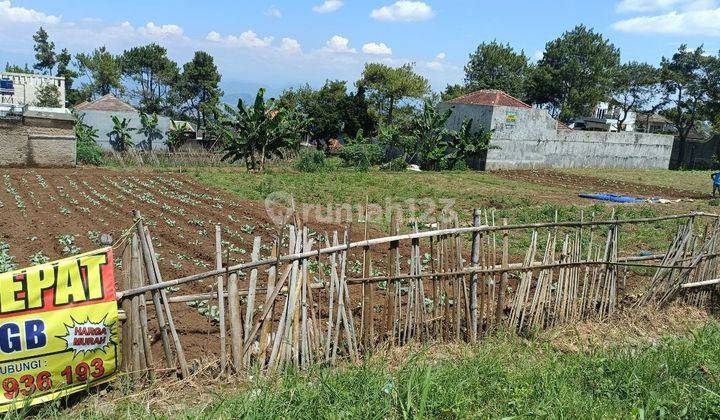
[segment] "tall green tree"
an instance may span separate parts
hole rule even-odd
[[[393,115],[400,101],[406,98],[421,98],[429,92],[429,83],[427,79],[415,73],[412,64],[408,64],[395,68],[379,63],[367,63],[360,79],[356,85],[365,89],[376,104],[378,113],[385,118],[387,124],[393,124]]]
[[[36,62],[33,67],[44,74],[51,74],[56,63],[55,44],[49,40],[49,35],[41,26],[33,37],[35,43],[33,48],[35,52],[35,56]]]
[[[469,91],[485,89],[495,89],[504,91],[509,94],[518,98],[525,99],[525,82],[528,66],[528,58],[523,51],[517,52],[508,44],[504,45],[495,41],[488,43],[484,42],[477,47],[476,51],[471,54],[469,61],[465,68],[465,83]]]
[[[104,46],[95,49],[91,54],[84,53],[77,54],[76,59],[79,71],[89,82],[83,86],[83,93],[87,100],[97,95],[102,96],[111,93],[120,93],[123,88],[121,81],[122,67],[119,59],[108,51]]]
[[[580,24],[547,44],[544,55],[531,72],[528,88],[528,99],[535,103],[549,106],[553,115],[566,121],[574,117],[589,115],[598,102],[607,99],[612,89],[612,81],[614,70],[620,63],[620,54],[618,49],[600,34]]]
[[[72,56],[65,47],[57,56],[57,65],[56,76],[65,78],[65,84],[66,102],[71,105],[77,104],[82,101],[82,95],[73,86],[75,79],[80,75],[71,66]]]
[[[466,85],[458,84],[448,84],[445,89],[441,94],[442,101],[449,101],[464,95],[470,93],[470,89]]]
[[[660,84],[660,74],[658,69],[648,63],[630,62],[621,65],[616,69],[613,80],[613,85],[612,96],[613,102],[619,106],[622,112],[618,119],[618,129],[620,130],[626,119],[630,111],[645,111],[653,101],[656,101],[659,94]]]
[[[309,85],[296,89],[290,89],[284,92],[278,100],[279,105],[306,114],[313,121],[309,128],[312,139],[318,140],[318,146],[331,139],[343,136],[354,138],[361,129],[365,133],[373,133],[376,129],[377,124],[371,113],[362,88],[358,88],[357,92],[348,94],[346,81],[336,80],[332,81],[328,80],[320,90],[313,90]]]
[[[198,129],[206,128],[208,121],[213,119],[218,110],[219,101],[223,93],[219,87],[221,76],[211,55],[203,51],[197,51],[191,61],[185,64],[176,87],[176,98],[181,113],[189,115],[196,119]]]
[[[164,112],[169,108],[168,99],[172,86],[177,82],[179,75],[178,65],[167,57],[167,50],[163,47],[153,43],[145,46],[135,47],[125,51],[120,58],[122,65],[122,73],[132,81],[132,85],[137,87],[131,91],[132,96],[138,100],[140,110],[150,114]]]
[[[32,74],[35,72],[34,71],[30,69],[26,63],[24,67],[6,62],[4,71],[6,72],[15,73],[19,73]]]
[[[39,107],[60,108],[62,104],[60,102],[60,92],[58,88],[55,84],[50,83],[46,83],[37,89],[35,101],[34,105]]]
[[[712,92],[717,88],[715,75],[720,65],[720,58],[712,56],[706,56],[702,46],[690,51],[684,43],[670,59],[663,57],[661,64],[661,72],[663,92],[669,106],[663,113],[672,123],[677,132],[677,136],[679,143],[678,164],[683,165],[685,144],[691,131],[700,121],[710,117],[709,113],[714,106],[712,99]]]

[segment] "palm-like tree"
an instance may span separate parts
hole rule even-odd
[[[111,116],[113,123],[113,130],[108,133],[112,145],[115,150],[123,152],[126,151],[134,146],[131,133],[136,129],[129,127],[131,120],[123,117],[122,120],[116,116]]]
[[[226,105],[226,112],[212,129],[213,133],[224,141],[225,149],[223,160],[234,162],[241,160],[245,161],[246,167],[250,170],[264,171],[266,159],[275,156],[282,157],[285,150],[297,147],[302,137],[307,130],[310,121],[307,117],[278,106],[273,101],[265,102],[264,97],[264,89],[260,89],[257,94],[253,106],[245,106],[241,99],[236,110]]]
[[[147,150],[152,150],[153,139],[158,139],[162,137],[162,131],[158,128],[159,120],[157,114],[148,114],[143,112],[140,114],[141,128],[137,131],[146,137],[146,141],[144,145]]]

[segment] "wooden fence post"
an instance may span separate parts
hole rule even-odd
[[[163,312],[163,308],[160,303],[159,291],[153,291],[151,294],[162,341],[163,349],[166,360],[166,366],[171,369],[174,365],[172,355],[170,348],[166,321]],[[145,270],[150,284],[156,283],[154,268],[152,261],[153,256],[150,255],[149,248],[147,244],[147,240],[140,212],[136,210],[134,213],[135,218],[137,221],[137,232],[140,239],[140,246],[142,250],[142,254],[145,265]]]
[[[472,343],[477,340],[478,328],[478,286],[479,274],[473,274],[471,277],[470,293],[470,297],[471,323],[472,321],[470,338]],[[479,264],[480,250],[480,232],[475,231],[472,236],[471,264],[474,267]],[[473,226],[476,227],[480,226],[480,211],[477,209],[473,209]]]
[[[226,352],[226,336],[225,313],[224,288],[224,277],[222,274],[217,277],[217,291],[219,316],[220,350],[220,373],[224,374],[226,370],[227,357]],[[222,269],[222,255],[221,232],[221,228],[219,224],[215,224],[215,231],[216,269]]]
[[[508,271],[503,271],[498,292],[496,312],[496,326],[500,329],[502,321],[505,306],[505,296],[508,280]],[[502,268],[508,268],[509,264],[509,245],[508,230],[503,230],[502,264]],[[507,218],[502,219],[503,226],[507,226]]]

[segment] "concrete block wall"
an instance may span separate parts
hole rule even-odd
[[[29,152],[28,135],[26,127],[23,126],[21,121],[14,122],[9,121],[5,122],[0,122],[0,166],[25,166],[27,163],[27,159]]]
[[[473,118],[473,127],[481,127],[494,130],[491,145],[500,148],[488,150],[485,163],[477,166],[487,169],[502,169],[548,167],[567,168],[571,167],[626,168],[668,168],[674,137],[667,135],[626,132],[613,133],[607,132],[577,131],[558,128],[558,122],[550,116],[546,110],[533,108],[529,109],[497,106],[456,105],[452,116],[447,125],[451,129],[458,130],[464,118]]]
[[[9,123],[0,123],[0,166],[21,167],[68,167],[76,165],[76,141],[73,131],[68,129],[52,128],[28,127],[18,121]]]
[[[97,144],[105,150],[114,150],[108,135],[113,129],[112,116],[116,116],[121,119],[125,118],[130,121],[129,127],[133,128],[132,135],[132,141],[134,145],[143,144],[147,141],[147,137],[138,132],[142,127],[140,119],[140,114],[136,112],[121,112],[107,111],[85,110],[79,110],[78,114],[83,116],[83,122],[98,130]],[[169,150],[165,144],[166,135],[171,123],[171,119],[164,116],[158,116],[158,128],[163,135],[153,140],[152,146],[153,150]]]

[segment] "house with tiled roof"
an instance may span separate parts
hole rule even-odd
[[[440,104],[440,110],[452,109],[452,113],[446,124],[449,130],[459,130],[465,120],[471,119],[473,130],[492,131],[489,150],[469,164],[476,169],[497,169],[539,167],[615,167],[638,168],[668,168],[673,141],[672,135],[625,132],[597,132],[572,130],[552,117],[546,109],[534,107],[500,90],[486,89],[470,93]]]
[[[104,150],[113,150],[117,147],[111,135],[114,126],[112,118],[114,116],[121,120],[126,119],[131,130],[132,142],[136,148],[148,150],[167,150],[167,145],[165,144],[166,134],[171,124],[171,118],[158,114],[158,129],[160,134],[149,138],[140,131],[142,127],[140,113],[136,108],[112,94],[107,94],[93,101],[80,103],[73,108],[74,112],[87,124],[98,130],[98,137],[97,142]]]

